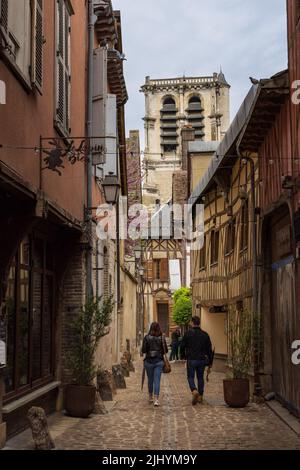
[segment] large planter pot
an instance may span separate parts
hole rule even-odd
[[[68,415],[73,417],[86,418],[93,412],[95,404],[96,388],[93,386],[71,385],[67,385],[65,389],[65,409]]]
[[[250,400],[250,387],[248,379],[227,379],[223,381],[224,397],[225,403],[230,407],[237,408],[241,408],[246,407]]]

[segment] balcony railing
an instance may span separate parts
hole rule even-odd
[[[206,76],[208,77],[192,77],[188,78],[184,77],[178,78],[164,79],[150,80],[149,84],[151,85],[162,86],[174,85],[191,84],[199,84],[214,83],[215,79],[211,76]]]

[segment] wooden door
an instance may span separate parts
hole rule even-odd
[[[169,334],[169,307],[168,303],[157,303],[157,314],[158,322],[160,325],[162,331],[168,338]]]
[[[283,402],[290,410],[300,415],[300,375],[296,366],[292,364],[291,355],[292,351],[291,346],[294,340],[297,339],[297,324],[295,298],[295,260],[291,253],[291,229],[289,215],[285,214],[286,215],[276,219],[272,225],[272,273],[271,277],[272,285],[271,289],[272,293],[272,312],[271,316],[272,352],[272,371],[273,389],[279,400]]]

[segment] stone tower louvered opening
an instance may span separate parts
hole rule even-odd
[[[201,100],[199,96],[194,96],[190,98],[187,110],[186,111],[188,124],[192,126],[195,130],[195,140],[203,140],[205,135],[204,128],[205,128],[204,121],[204,116],[203,112],[204,110],[202,106]]]
[[[177,114],[178,110],[174,99],[170,97],[166,97],[163,102],[163,106],[161,110],[161,139],[162,153],[175,152],[177,148],[178,144],[178,139],[177,128],[178,130],[177,121]]]

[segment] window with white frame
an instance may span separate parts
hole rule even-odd
[[[43,82],[43,51],[44,39],[43,32],[44,0],[0,0],[0,35],[2,47],[2,53],[5,55],[9,65],[13,67],[17,73],[29,86],[34,85],[41,93]]]
[[[57,27],[56,28],[56,102],[55,125],[64,135],[68,135],[70,132],[70,98],[71,76],[70,51],[70,40],[71,30],[70,19],[72,12],[70,2],[65,0],[57,0],[56,23]]]

